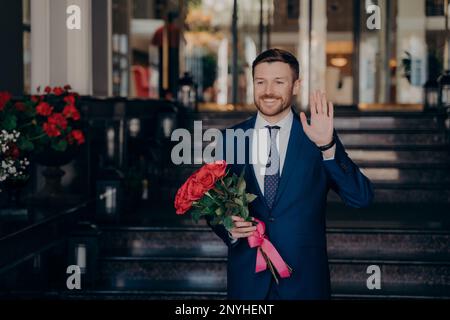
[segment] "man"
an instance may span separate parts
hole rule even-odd
[[[233,217],[234,227],[228,231],[221,225],[212,227],[228,246],[228,299],[330,299],[330,282],[326,242],[325,216],[327,195],[330,188],[337,192],[346,204],[353,207],[367,207],[374,196],[371,184],[347,155],[333,127],[333,104],[327,101],[325,94],[317,92],[310,95],[310,124],[303,112],[298,116],[293,111],[292,104],[293,96],[297,95],[300,87],[298,60],[291,53],[277,49],[270,49],[260,54],[253,63],[254,102],[258,110],[257,115],[233,128],[245,130],[254,129],[251,140],[246,144],[245,152],[249,154],[244,164],[234,163],[229,165],[230,171],[239,174],[244,169],[248,192],[258,196],[249,206],[250,215],[264,222],[266,226],[266,234],[283,259],[294,270],[290,277],[279,279],[279,284],[275,283],[269,270],[256,273],[255,268],[257,250],[249,247],[247,239],[257,228],[239,217]],[[267,132],[259,136],[267,139],[255,139],[257,132]]]

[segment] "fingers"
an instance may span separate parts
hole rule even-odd
[[[333,120],[334,114],[334,107],[332,102],[329,102],[328,105],[328,114],[331,119],[332,120]]]
[[[326,94],[323,92],[321,95],[321,108],[322,114],[327,115],[328,113],[328,107],[327,103]]]
[[[305,113],[303,112],[300,113],[300,118],[303,128],[303,130],[307,130],[309,126],[308,122],[307,124],[307,119]]]
[[[310,104],[311,118],[312,118],[316,115],[325,115],[331,117],[333,117],[334,112],[332,103],[327,101],[326,93],[319,90],[316,90],[310,94]]]
[[[236,216],[232,216],[232,219],[234,223],[234,227],[230,230],[229,230],[233,238],[237,239],[240,238],[244,238],[248,237],[252,235],[256,229],[256,228],[251,221],[246,221],[241,217]],[[253,217],[252,220],[254,220]]]
[[[315,93],[311,93],[310,96],[310,109],[311,117],[315,116],[317,113],[317,104],[316,97]]]

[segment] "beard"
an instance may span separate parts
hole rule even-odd
[[[292,105],[290,100],[286,101],[282,99],[282,97],[274,95],[263,95],[256,98],[255,97],[254,102],[257,108],[263,115],[272,117],[282,113],[283,112]],[[263,101],[265,99],[269,99],[273,100],[273,102],[267,103]]]

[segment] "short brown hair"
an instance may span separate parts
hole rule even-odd
[[[294,81],[299,78],[299,63],[295,56],[289,52],[281,49],[273,48],[274,49],[269,49],[259,54],[253,62],[252,67],[252,75],[254,78],[254,70],[257,65],[261,63],[281,62],[288,63],[292,71]]]

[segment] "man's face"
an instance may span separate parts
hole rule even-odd
[[[288,63],[281,62],[265,62],[257,65],[254,70],[254,79],[253,83],[254,87],[254,101],[257,108],[263,115],[271,117],[278,115],[291,106],[293,95],[299,94],[298,93],[300,82],[298,79],[294,81],[292,71]]]

